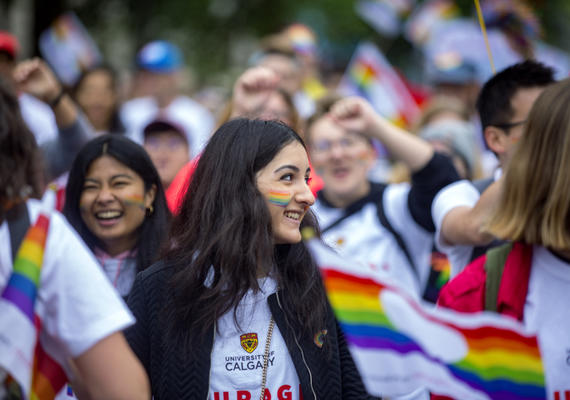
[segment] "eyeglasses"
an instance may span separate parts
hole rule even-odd
[[[507,131],[514,127],[525,124],[527,122],[526,118],[525,120],[514,122],[509,123],[505,123],[491,124],[491,125]]]

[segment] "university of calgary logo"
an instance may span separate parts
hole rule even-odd
[[[240,336],[240,343],[242,347],[246,352],[251,353],[257,348],[258,342],[258,338],[257,333],[247,333]]]

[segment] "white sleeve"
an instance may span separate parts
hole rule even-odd
[[[451,267],[451,277],[457,275],[465,266],[469,262],[473,248],[471,245],[453,245],[445,241],[441,233],[442,224],[445,217],[453,208],[464,206],[473,207],[478,201],[480,194],[476,188],[468,180],[462,180],[444,187],[436,196],[432,204],[432,215],[436,229],[435,238],[435,243],[438,249],[447,255],[450,261]]]
[[[108,281],[91,252],[60,213],[54,212],[51,219],[41,276],[40,301],[38,306],[44,308],[40,315],[43,315],[43,332],[50,338],[49,342],[54,343],[68,356],[77,357],[104,338],[133,324],[134,318],[121,298]]]

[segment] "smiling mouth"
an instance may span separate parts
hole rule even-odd
[[[95,217],[99,220],[103,221],[116,219],[122,216],[123,214],[122,212],[118,211],[103,211],[95,213]]]
[[[302,217],[303,213],[295,211],[286,211],[284,214],[286,218],[293,220],[299,223]]]

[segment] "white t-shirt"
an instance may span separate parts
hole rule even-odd
[[[538,337],[546,379],[547,395],[549,400],[560,400],[567,399],[570,393],[570,263],[564,261],[543,247],[534,246],[533,251],[531,272],[527,296],[524,311],[524,324],[532,331],[538,331]]]
[[[246,399],[259,399],[261,392],[261,387],[265,350],[271,314],[267,301],[267,297],[276,291],[276,282],[270,278],[259,280],[262,291],[256,294],[250,291],[245,296],[238,307],[238,314],[239,328],[235,325],[233,309],[227,313],[218,320],[211,357],[209,400]],[[266,388],[271,395],[265,398],[300,400],[300,382],[284,340],[276,324],[271,336]]]
[[[200,154],[207,143],[213,131],[215,124],[212,114],[202,105],[188,97],[184,96],[179,96],[163,110],[159,110],[158,105],[153,97],[136,98],[124,103],[120,111],[120,116],[130,138],[139,144],[143,144],[143,130],[150,122],[158,117],[160,111],[160,116],[178,124],[184,128],[188,139],[192,158]]]
[[[70,377],[70,370],[67,359],[78,357],[102,339],[133,324],[134,318],[122,300],[110,284],[90,251],[60,213],[54,211],[51,217],[41,272],[41,282],[35,306],[35,312],[42,320],[41,342],[47,353],[63,367]],[[12,260],[8,225],[5,220],[0,226],[0,292],[3,290],[12,272]],[[39,212],[41,203],[35,200],[27,201],[31,224],[35,222]]]
[[[432,215],[435,227],[436,227],[435,242],[439,250],[447,255],[451,267],[450,278],[454,277],[458,274],[469,264],[473,250],[473,246],[469,245],[453,245],[447,242],[443,237],[441,231],[443,221],[448,212],[455,208],[463,206],[472,207],[476,204],[480,197],[480,193],[470,181],[466,180],[462,180],[451,184],[442,189],[436,196],[432,204]]]
[[[410,267],[406,257],[394,237],[381,223],[379,219],[376,204],[372,202],[365,204],[362,209],[344,220],[336,226],[323,233],[323,240],[329,245],[337,250],[341,255],[369,266],[384,278],[391,278],[410,292],[421,297],[429,276],[431,251],[433,246],[433,236],[416,223],[412,216],[408,207],[408,194],[411,187],[408,183],[387,185],[383,197],[383,202],[385,214],[391,225],[400,235],[404,241],[418,269],[419,281]],[[344,214],[344,209],[326,206],[318,199],[312,208],[318,219],[321,228],[325,229]]]

